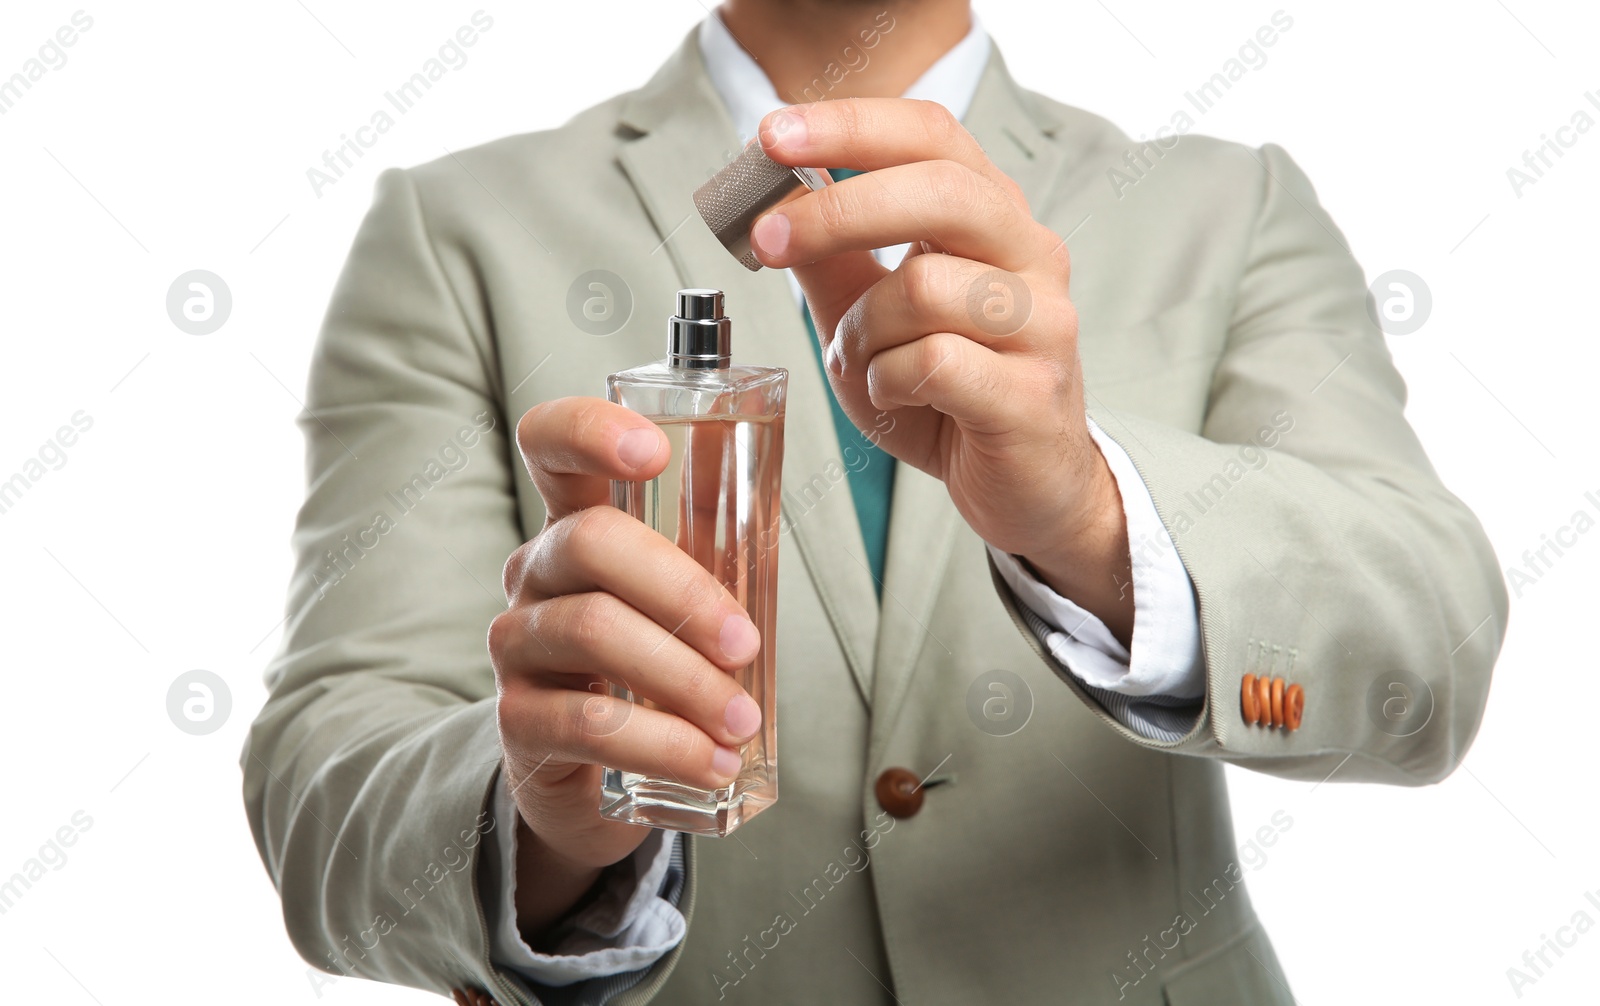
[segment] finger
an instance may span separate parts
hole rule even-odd
[[[517,439],[526,467],[546,507],[546,527],[577,510],[610,502],[610,479],[641,481],[655,477],[665,465],[670,448],[656,424],[621,405],[592,397],[569,397],[541,403],[528,410],[518,423]]]
[[[726,670],[735,670],[748,664],[759,648],[761,636],[736,598],[707,570],[667,539],[630,515],[603,505],[569,515],[517,551],[507,569],[509,594],[523,603],[569,594],[602,591],[614,594]]]
[[[1029,427],[1031,410],[1036,416],[1040,405],[1027,382],[1028,369],[963,336],[942,331],[876,354],[866,369],[868,397],[878,409],[926,405],[957,420],[964,427],[984,434],[1002,435]]]
[[[839,318],[857,298],[889,272],[873,255],[869,248],[843,251],[819,260],[793,264],[791,268],[802,289],[817,332],[825,344]],[[752,227],[750,238],[752,247],[758,259],[776,267],[776,260],[768,261],[764,248],[786,248],[791,224],[789,217],[771,211],[759,218]]]
[[[1019,187],[992,163],[973,136],[946,107],[936,102],[898,98],[846,98],[786,107],[767,114],[757,132],[767,156],[790,166],[835,166],[867,171],[932,159],[949,159],[989,178],[1009,191],[1025,209],[1026,203]]]
[[[914,341],[932,332],[948,331],[963,335],[983,345],[1008,351],[1032,349],[1049,324],[1029,327],[1036,303],[1030,284],[1020,275],[956,256],[923,253],[908,260],[854,303],[838,324],[824,360],[832,373],[839,377],[860,378],[875,353]]]
[[[1041,256],[1050,236],[1001,186],[966,166],[948,159],[934,159],[889,167],[805,193],[763,215],[751,229],[751,243],[761,263],[778,268],[807,264],[830,256],[925,240],[947,253],[986,262],[1003,269],[1019,271]]]
[[[739,772],[742,757],[738,751],[718,743],[698,727],[679,716],[607,694],[537,685],[531,688],[514,690],[501,695],[499,713],[503,727],[550,754],[551,761],[596,764],[653,777],[664,777],[696,788],[715,789],[728,785]]]
[[[491,651],[500,680],[509,681],[517,677],[538,677],[556,686],[585,691],[597,675],[693,723],[719,743],[734,747],[752,737],[761,725],[760,708],[728,673],[615,595],[597,592],[567,595],[501,614],[491,625]]]

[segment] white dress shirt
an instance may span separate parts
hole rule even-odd
[[[1193,724],[1205,689],[1196,598],[1190,581],[1144,483],[1126,452],[1088,419],[1089,432],[1106,459],[1121,494],[1129,541],[1156,545],[1134,549],[1132,573],[1135,613],[1131,650],[1118,641],[1100,619],[1032,576],[1014,556],[989,547],[1002,578],[1017,598],[1026,621],[1050,653],[1073,673],[1113,716],[1144,736],[1177,739]],[[682,939],[687,927],[672,898],[660,896],[664,887],[682,888],[669,882],[669,865],[681,862],[680,835],[656,830],[620,868],[609,872],[600,898],[572,921],[575,927],[553,954],[536,954],[520,937],[515,913],[516,810],[505,783],[495,786],[501,872],[497,892],[498,917],[492,920],[492,960],[542,986],[556,987],[648,968]],[[701,22],[698,39],[711,82],[724,103],[742,143],[754,136],[763,115],[784,105],[765,74],[714,13]],[[938,101],[959,118],[965,115],[989,57],[990,40],[975,17],[968,34],[913,83],[903,96]],[[875,250],[885,266],[898,264],[908,245]],[[786,270],[798,307],[803,300],[798,281]],[[603,1001],[609,991],[584,1001]]]

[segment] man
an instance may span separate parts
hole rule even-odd
[[[501,1003],[1291,1002],[1287,984],[1243,889],[1221,762],[1297,779],[1428,784],[1450,773],[1474,736],[1507,615],[1497,564],[1475,519],[1439,482],[1402,415],[1404,388],[1367,313],[1361,271],[1289,156],[1191,136],[1136,143],[1099,118],[1018,89],[964,0],[889,5],[727,0],[645,85],[546,133],[515,137],[382,177],[317,343],[306,422],[311,487],[298,523],[290,625],[242,761],[249,818],[299,952],[322,969]],[[731,595],[662,537],[608,506],[610,479],[650,479],[667,465],[665,440],[649,421],[596,398],[606,374],[661,356],[662,319],[680,286],[725,288],[740,360],[790,369],[786,497],[777,640],[782,799],[728,839],[691,838],[600,818],[600,765],[721,786],[761,717],[729,676],[761,642]],[[752,135],[781,163],[863,171],[764,215],[750,237],[765,271],[746,273],[694,218],[690,193]],[[613,330],[568,307],[597,292],[627,308]],[[624,679],[656,707],[621,710],[603,685]],[[1107,175],[1148,164],[1131,191]],[[1404,695],[1404,730],[1384,703]]]

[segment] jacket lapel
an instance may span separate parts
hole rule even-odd
[[[706,74],[694,31],[645,86],[628,97],[620,115],[622,126],[641,134],[621,149],[620,162],[650,216],[662,244],[650,254],[670,256],[682,285],[724,289],[735,330],[734,361],[785,367],[789,372],[783,487],[784,540],[798,551],[838,636],[864,704],[871,693],[874,645],[878,632],[878,605],[870,572],[857,558],[865,552],[830,414],[829,393],[816,362],[802,317],[782,271],[767,270],[751,273],[733,259],[698,218],[690,194],[739,149],[737,134]]]

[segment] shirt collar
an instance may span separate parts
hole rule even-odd
[[[725,105],[742,144],[754,136],[764,114],[791,103],[781,100],[764,72],[714,12],[701,22],[697,38],[711,83]],[[974,13],[968,34],[948,51],[906,90],[903,97],[930,100],[943,104],[958,120],[965,116],[989,57],[990,39]]]

